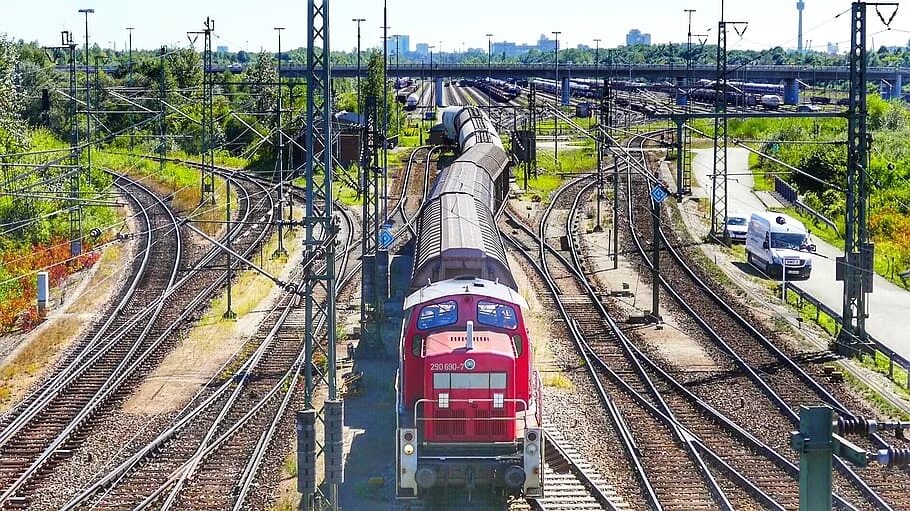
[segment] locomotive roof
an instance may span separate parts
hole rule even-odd
[[[425,303],[437,300],[444,297],[456,295],[463,295],[467,294],[492,298],[505,302],[515,304],[524,309],[529,308],[526,300],[516,291],[505,285],[478,278],[457,278],[438,282],[424,287],[413,293],[405,299],[403,308],[407,309]]]

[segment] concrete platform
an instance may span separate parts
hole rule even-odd
[[[870,317],[866,320],[867,332],[902,356],[910,358],[910,293],[877,275],[874,278],[874,291],[868,299]],[[804,290],[835,311],[841,311],[843,300],[843,283],[835,280],[835,258],[843,254],[842,250],[814,237],[818,252],[813,256],[813,269],[810,279],[795,282]],[[735,174],[728,184],[728,212],[749,213],[779,206],[773,203],[767,204],[753,190],[754,181],[749,173],[748,153],[745,149],[731,148],[728,153],[728,173]],[[711,189],[709,176],[713,171],[713,153],[711,149],[695,150],[692,170],[694,179],[706,190]],[[751,268],[744,264],[740,267],[747,271]]]

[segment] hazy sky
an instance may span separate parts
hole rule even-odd
[[[412,50],[417,42],[429,42],[449,51],[466,47],[486,47],[486,32],[494,33],[494,41],[507,40],[528,43],[536,41],[540,34],[560,29],[561,48],[593,43],[593,38],[602,38],[602,46],[622,45],[627,31],[633,27],[652,34],[654,43],[686,40],[686,8],[696,9],[693,20],[693,33],[709,33],[711,41],[716,41],[717,22],[720,16],[720,0],[458,0],[450,3],[437,0],[388,0],[389,34],[410,34]],[[133,47],[152,48],[163,44],[187,46],[186,30],[200,30],[207,15],[216,20],[214,45],[256,51],[263,47],[273,51],[278,44],[273,27],[286,26],[282,39],[284,48],[304,46],[306,26],[306,2],[299,0],[0,0],[0,32],[47,45],[59,44],[59,31],[70,29],[80,43],[84,39],[84,19],[78,8],[94,8],[89,29],[92,42],[122,48],[127,38],[125,27],[134,26]],[[795,47],[797,25],[796,0],[726,0],[726,20],[750,22],[742,38],[730,33],[730,48]],[[367,18],[362,27],[364,47],[381,45],[382,0],[331,0],[332,49],[349,50],[356,46],[356,30],[352,18]],[[842,52],[849,46],[849,0],[805,0],[805,39],[812,41],[812,46],[823,50],[828,42],[838,42]],[[906,45],[910,34],[910,4],[899,11],[888,32],[871,8],[869,31],[875,45]]]

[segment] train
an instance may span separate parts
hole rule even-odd
[[[517,98],[520,94],[520,87],[512,81],[501,80],[487,77],[482,78],[468,79],[460,80],[459,85],[464,86],[472,86],[477,88],[490,96],[493,100],[503,103],[511,101]]]
[[[400,355],[397,379],[396,494],[399,499],[414,499],[462,489],[473,493],[485,488],[497,496],[542,497],[544,489],[544,438],[540,376],[534,365],[532,343],[525,321],[528,304],[519,292],[495,219],[495,212],[507,197],[510,160],[490,119],[477,107],[447,107],[442,114],[445,136],[456,148],[455,160],[438,174],[418,215],[413,268],[400,339]]]

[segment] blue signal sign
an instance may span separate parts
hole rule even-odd
[[[381,230],[380,229],[379,240],[380,248],[385,249],[389,247],[392,243],[394,241],[394,237],[391,232],[390,228],[387,226],[383,226]]]
[[[669,195],[669,193],[664,187],[660,186],[656,186],[651,189],[650,195],[653,200],[658,203],[661,203],[667,199]]]

